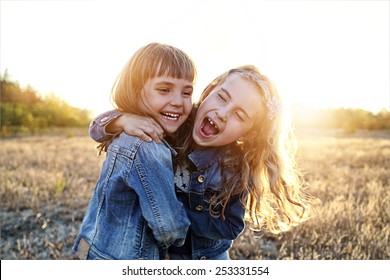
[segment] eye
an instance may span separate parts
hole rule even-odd
[[[193,93],[193,91],[185,91],[182,93],[186,96],[187,96],[191,97]]]
[[[163,88],[158,88],[157,91],[164,93],[169,93],[170,91],[170,89],[166,87],[161,87]]]
[[[225,103],[226,101],[226,99],[224,95],[222,94],[224,93],[218,92],[218,95],[222,101],[223,100]]]
[[[237,112],[235,113],[238,118],[242,121],[246,120],[244,118],[244,116],[241,112]]]

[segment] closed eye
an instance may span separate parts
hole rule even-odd
[[[222,101],[223,100],[225,103],[227,99],[225,98],[223,94],[219,92],[218,95]]]
[[[229,92],[225,88],[221,87],[218,92],[218,94],[222,101],[226,102],[230,100],[231,100],[231,96]]]
[[[240,112],[237,112],[235,113],[238,118],[242,121],[246,120],[245,119],[244,115]]]

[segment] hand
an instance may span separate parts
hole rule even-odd
[[[151,117],[142,116],[126,113],[121,116],[115,121],[117,126],[121,127],[125,133],[134,136],[141,138],[145,141],[150,142],[153,140],[157,143],[160,143],[164,136],[164,132],[160,125]]]

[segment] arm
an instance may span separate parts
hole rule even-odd
[[[102,142],[110,140],[115,134],[115,133],[119,131],[106,131],[106,127],[113,122],[115,122],[116,119],[124,114],[124,112],[117,110],[111,110],[99,115],[93,120],[91,122],[89,128],[89,134],[91,138],[97,142]]]
[[[159,124],[150,117],[134,115],[134,114],[127,113],[117,110],[111,110],[113,111],[108,111],[96,117],[95,119],[91,121],[89,131],[90,137],[97,142],[102,142],[110,140],[113,136],[119,132],[124,131],[126,134],[138,137],[148,142],[153,140],[160,143],[164,136],[163,131]]]

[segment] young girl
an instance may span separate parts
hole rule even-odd
[[[176,199],[172,169],[172,153],[176,152],[166,143],[145,142],[139,138],[123,134],[113,140],[107,151],[107,157],[102,167],[101,173],[81,226],[80,232],[75,243],[74,250],[83,259],[158,259],[165,257],[165,251],[169,246],[183,244],[190,223],[182,204]],[[167,45],[152,43],[138,50],[124,67],[113,87],[112,95],[117,108],[125,112],[152,117],[167,134],[173,134],[187,118],[192,108],[191,98],[196,71],[192,60],[181,50]]]
[[[174,259],[228,259],[228,252],[233,240],[243,231],[245,219],[254,231],[269,231],[275,233],[286,231],[307,219],[314,201],[302,191],[303,182],[294,162],[294,148],[289,127],[283,123],[280,98],[271,81],[252,66],[243,66],[229,71],[216,78],[203,92],[186,125],[179,129],[179,140],[178,155],[175,159],[176,170],[175,175],[175,183],[178,196],[185,206],[191,222],[189,234],[183,247],[170,247],[170,257]],[[134,131],[135,123],[128,120],[136,117],[126,114],[112,122],[109,117],[100,126],[97,122],[91,127],[90,134],[96,140],[100,139],[95,135],[98,130],[105,140],[109,136],[104,129],[109,127],[113,132],[122,126],[125,131]],[[144,137],[148,135],[155,139],[159,131],[154,135],[144,127]]]

